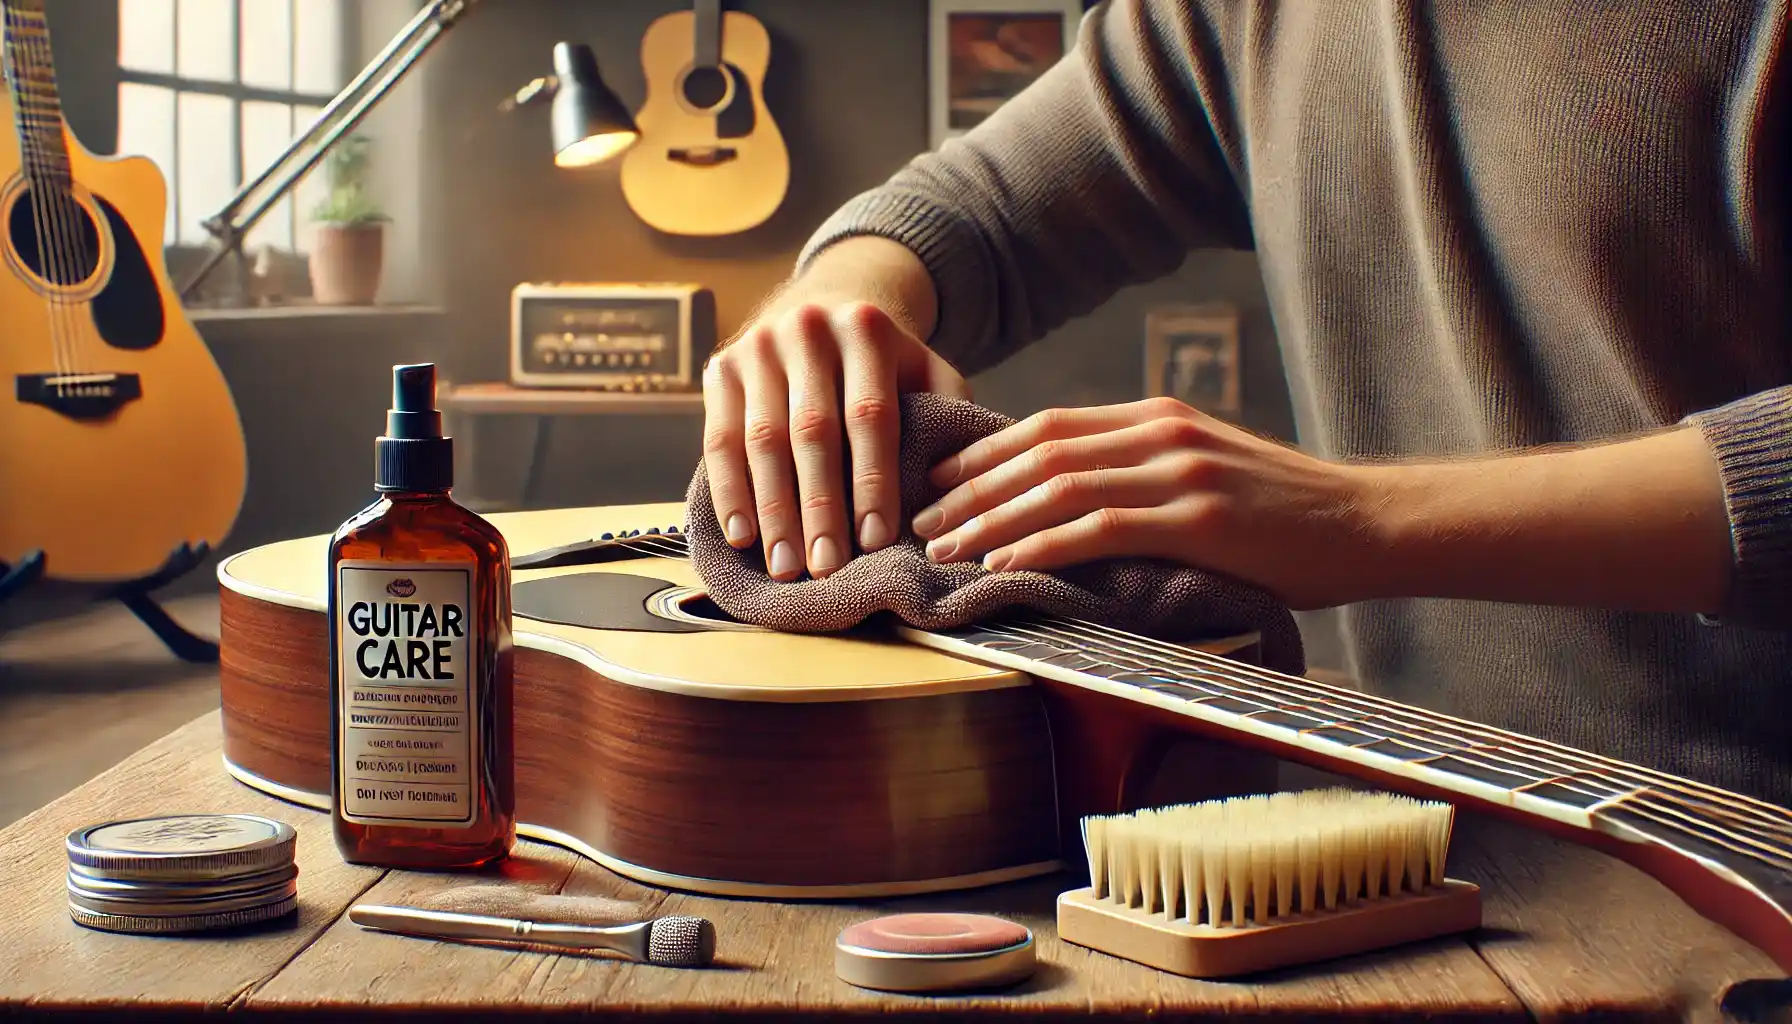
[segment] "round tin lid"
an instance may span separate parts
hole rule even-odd
[[[836,939],[835,968],[840,979],[862,988],[911,993],[942,992],[1011,986],[1029,977],[1036,968],[1036,948],[1031,930],[1017,923],[989,915],[953,913],[909,913],[861,921],[844,929]]]
[[[198,882],[233,879],[280,870],[293,863],[297,832],[285,823],[251,814],[173,815],[169,816],[109,822],[76,830],[67,837],[66,845],[72,871],[80,875],[111,880],[165,883]]]

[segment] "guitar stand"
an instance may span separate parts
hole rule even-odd
[[[209,544],[202,541],[196,546],[184,543],[170,554],[161,567],[146,577],[106,587],[99,595],[102,600],[117,600],[132,612],[177,657],[190,663],[216,663],[219,659],[219,644],[193,633],[172,618],[150,593],[187,574],[204,562],[210,551]],[[43,576],[45,567],[44,552],[34,551],[12,567],[0,561],[0,604]]]
[[[15,594],[42,577],[44,568],[44,554],[41,550],[28,553],[17,565],[9,566],[0,560],[0,605],[4,605],[7,600]]]

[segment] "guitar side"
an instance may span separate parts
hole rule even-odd
[[[137,579],[157,571],[182,544],[220,546],[237,520],[246,487],[246,447],[236,403],[210,350],[183,310],[162,256],[168,188],[154,161],[139,156],[101,157],[89,151],[63,127],[76,196],[98,234],[98,268],[86,280],[66,289],[53,286],[21,259],[20,228],[28,233],[34,220],[22,173],[21,149],[14,133],[0,133],[0,243],[6,254],[0,272],[0,314],[7,326],[0,348],[0,376],[9,398],[0,405],[0,482],[0,560],[12,561],[36,548],[45,551],[48,577],[87,582]],[[133,381],[137,396],[71,411],[75,403],[20,401],[20,379],[71,372],[117,375]],[[12,123],[14,106],[0,93],[0,112]]]
[[[642,39],[641,58],[647,92],[636,118],[641,140],[624,155],[620,178],[626,202],[644,222],[665,233],[696,236],[726,235],[746,231],[768,220],[784,201],[791,172],[787,145],[763,98],[763,83],[770,61],[771,40],[763,24],[745,13],[723,12],[721,60],[738,71],[736,103],[750,103],[751,131],[718,138],[716,116],[688,105],[680,92],[681,77],[694,58],[695,14],[676,11],[653,21]],[[721,162],[710,165],[681,162],[670,155],[683,151],[702,153],[718,149],[731,152]]]

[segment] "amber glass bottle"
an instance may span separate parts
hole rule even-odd
[[[512,641],[509,554],[504,539],[492,525],[452,499],[452,440],[443,436],[432,364],[394,366],[393,397],[385,435],[376,440],[376,501],[340,526],[330,543],[328,597],[332,675],[333,832],[342,857],[352,863],[415,869],[472,869],[506,857],[515,841]]]

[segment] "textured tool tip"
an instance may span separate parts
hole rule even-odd
[[[654,920],[649,933],[647,962],[658,965],[676,967],[706,967],[712,962],[717,936],[713,924],[707,919],[689,916],[672,916]]]

